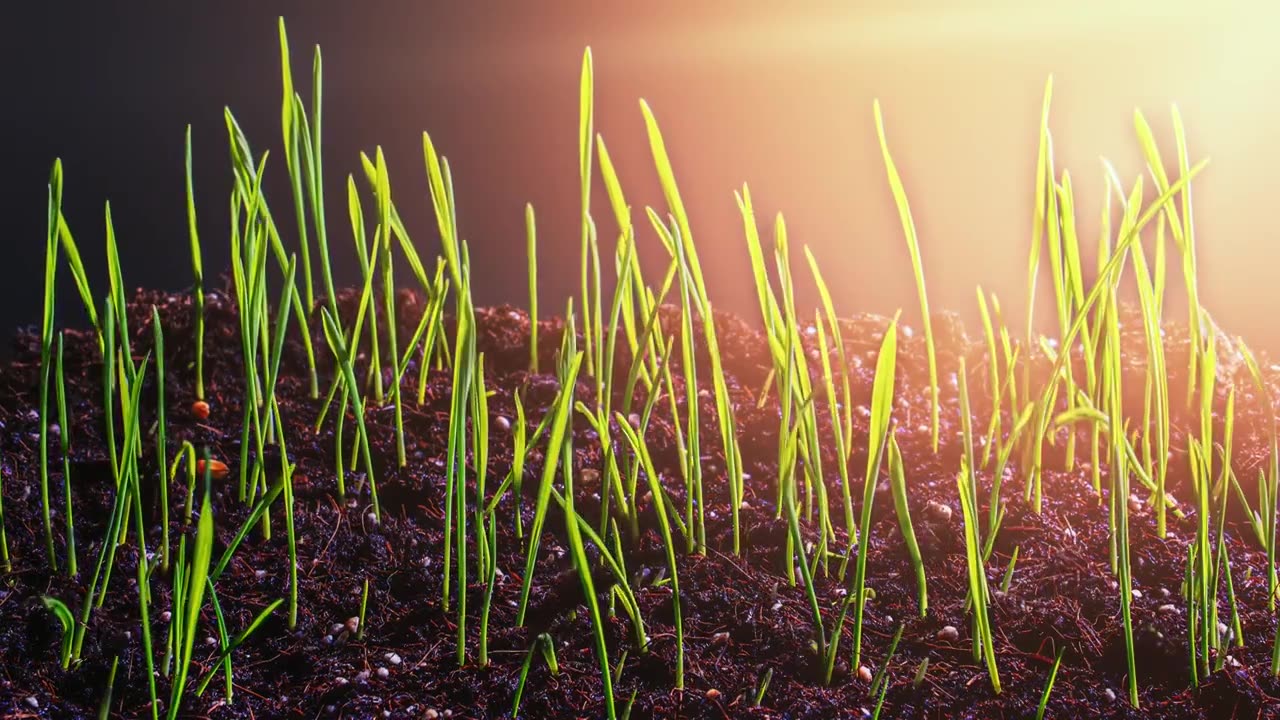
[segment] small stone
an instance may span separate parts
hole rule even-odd
[[[367,513],[366,519],[369,523],[375,525],[379,524],[378,521],[378,516],[373,512]]]
[[[1159,607],[1157,611],[1162,614],[1173,614],[1178,612],[1177,606],[1170,604],[1165,604]]]
[[[934,501],[928,507],[929,515],[940,522],[950,522],[953,512],[950,506],[944,503]]]
[[[1166,588],[1160,588],[1159,593],[1162,598],[1167,598],[1171,595],[1170,591]]]
[[[873,676],[871,670],[867,666],[863,665],[858,668],[858,678],[864,682],[871,682]]]
[[[339,676],[334,678],[334,683],[339,686],[343,686],[347,685],[349,681],[345,677]]]
[[[29,696],[25,699],[25,703],[29,706],[34,709],[39,709],[39,702],[37,698],[33,696]]]
[[[937,639],[944,642],[955,642],[959,637],[959,632],[957,628],[948,624],[938,631],[937,635]]]
[[[360,624],[360,619],[355,616],[348,618],[344,626],[348,632],[353,633],[357,632]]]
[[[1134,589],[1131,591],[1134,599],[1143,599],[1143,594],[1139,589]]]
[[[384,657],[393,665],[398,666],[402,663],[402,659],[396,652],[390,652],[386,653]]]
[[[212,646],[217,644],[217,639],[211,636],[207,636],[205,640],[205,645]]]
[[[169,611],[163,611],[160,616],[161,621],[166,623],[171,621],[172,617],[172,613]]]
[[[265,578],[267,574],[265,570],[258,569],[260,570],[255,570],[255,577],[260,580]]]
[[[1104,690],[1104,694],[1108,702],[1115,702],[1117,698],[1116,693],[1112,689],[1108,688]]]
[[[376,675],[381,679],[386,679],[389,675],[389,670],[385,667],[378,667],[376,670]]]
[[[511,429],[511,421],[504,416],[499,415],[494,418],[494,425],[499,431],[506,432]]]
[[[330,634],[326,634],[323,639],[326,645],[332,645],[334,641],[334,636]]]
[[[727,631],[717,632],[718,633],[713,634],[712,639],[713,644],[720,644],[727,643],[729,639],[729,634]]]
[[[330,634],[336,634],[340,633],[345,629],[345,625],[341,623],[336,623],[331,626]]]
[[[357,684],[362,684],[366,683],[368,679],[370,674],[368,670],[363,670],[357,674],[355,680]]]
[[[437,710],[429,708],[426,711],[423,716],[425,720],[438,720],[439,714]]]
[[[1129,495],[1128,508],[1131,513],[1137,513],[1141,512],[1143,505],[1140,499],[1135,495]]]

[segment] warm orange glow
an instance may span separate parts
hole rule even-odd
[[[1280,286],[1270,277],[1280,258],[1271,237],[1271,168],[1280,167],[1280,149],[1272,140],[1278,100],[1269,85],[1280,67],[1279,10],[1264,1],[1220,7],[1201,2],[1027,2],[830,4],[770,13],[729,3],[678,9],[610,9],[581,20],[562,10],[504,19],[453,50],[470,65],[465,80],[432,79],[432,91],[452,92],[457,112],[469,114],[490,139],[436,138],[456,169],[464,229],[469,213],[496,213],[484,228],[520,244],[524,200],[538,208],[545,267],[555,252],[576,268],[576,81],[581,48],[592,44],[596,61],[597,128],[608,142],[633,208],[661,205],[636,100],[644,96],[661,122],[700,247],[723,249],[723,259],[708,269],[717,304],[750,312],[755,305],[733,190],[749,181],[763,225],[784,211],[794,244],[809,243],[826,269],[840,310],[917,313],[909,263],[876,143],[871,110],[874,97],[882,102],[888,137],[915,210],[933,305],[973,314],[977,283],[999,295],[1013,323],[1024,306],[1037,121],[1044,81],[1056,76],[1052,124],[1058,168],[1071,170],[1090,268],[1103,186],[1100,156],[1111,160],[1129,184],[1144,168],[1132,125],[1133,109],[1142,108],[1172,159],[1169,107],[1177,102],[1188,128],[1193,162],[1209,155],[1213,162],[1194,187],[1203,302],[1230,328],[1274,349],[1278,344],[1262,309],[1280,302]],[[493,270],[519,302],[523,266],[514,260]],[[544,274],[548,300],[574,289],[574,272]],[[425,77],[455,74],[458,69],[435,65],[419,68]],[[601,226],[610,240],[614,229],[600,194]],[[650,258],[662,257],[656,239],[642,226]],[[1170,289],[1177,292],[1181,276],[1172,267]]]

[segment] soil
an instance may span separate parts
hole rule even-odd
[[[936,456],[930,449],[928,376],[923,336],[901,328],[895,418],[910,485],[909,501],[928,576],[929,610],[920,617],[912,571],[886,487],[877,492],[867,576],[875,595],[867,604],[862,663],[878,672],[900,623],[906,626],[889,668],[885,718],[1033,718],[1056,652],[1066,648],[1046,716],[1056,718],[1280,718],[1280,683],[1269,673],[1276,619],[1267,609],[1267,561],[1232,498],[1227,535],[1244,636],[1223,669],[1191,688],[1181,582],[1194,525],[1185,448],[1198,419],[1176,401],[1168,487],[1188,511],[1161,541],[1146,503],[1132,515],[1135,626],[1141,711],[1129,708],[1119,594],[1108,564],[1107,496],[1094,494],[1083,432],[1074,468],[1067,471],[1062,440],[1047,449],[1044,509],[1037,515],[1022,500],[1024,470],[1013,457],[1002,490],[1008,513],[986,573],[996,588],[1014,551],[1019,555],[1007,593],[996,593],[991,612],[1003,692],[997,695],[972,653],[962,523],[955,479],[961,453],[955,370],[964,356],[976,425],[985,429],[992,398],[985,345],[950,315],[935,318],[942,383],[942,445]],[[525,654],[539,632],[554,637],[561,672],[553,676],[541,659],[533,661],[519,714],[524,718],[602,718],[601,682],[584,598],[566,551],[563,516],[549,516],[525,628],[514,623],[525,547],[512,528],[513,499],[504,500],[498,539],[500,577],[490,622],[491,666],[476,667],[478,615],[484,588],[470,571],[468,665],[456,663],[454,615],[442,608],[444,465],[451,379],[447,371],[428,372],[425,404],[417,405],[417,365],[406,373],[404,418],[409,463],[396,467],[393,410],[371,407],[368,424],[384,522],[374,526],[363,472],[347,475],[348,503],[336,501],[332,415],[317,434],[312,428],[323,400],[310,399],[300,335],[287,344],[279,391],[290,457],[299,464],[295,499],[301,606],[294,631],[279,609],[234,654],[234,702],[225,703],[221,675],[198,700],[187,693],[182,718],[490,718],[508,716]],[[626,614],[605,619],[612,663],[628,650],[617,689],[620,706],[636,693],[631,718],[862,718],[876,705],[851,659],[851,624],[846,624],[837,676],[829,686],[820,682],[805,591],[787,584],[783,558],[787,526],[776,518],[778,408],[773,400],[757,405],[771,365],[763,335],[740,317],[716,317],[748,474],[739,557],[731,553],[728,501],[712,397],[701,396],[708,547],[704,555],[678,554],[685,623],[686,690],[673,691],[676,652],[670,586],[652,582],[665,563],[650,507],[641,539],[624,549],[652,646],[643,654],[633,647]],[[96,718],[112,660],[119,657],[111,717],[150,716],[138,620],[135,540],[120,547],[105,604],[91,616],[81,665],[64,672],[58,662],[60,627],[37,600],[43,593],[63,599],[77,615],[115,496],[102,432],[101,365],[93,336],[69,330],[66,349],[73,501],[81,574],[73,580],[48,568],[39,505],[38,337],[30,329],[15,336],[13,361],[0,368],[0,447],[5,525],[15,567],[0,583],[0,717]],[[232,490],[238,472],[242,378],[235,306],[227,290],[208,294],[206,349],[208,419],[193,416],[193,314],[190,296],[139,291],[131,303],[131,345],[140,354],[151,348],[150,307],[158,306],[165,328],[169,452],[188,439],[232,468],[213,499],[218,556],[248,513]],[[558,391],[555,376],[528,374],[529,317],[517,308],[499,307],[478,311],[490,412],[514,422],[513,392],[520,388],[532,429]],[[215,586],[232,634],[288,589],[286,545],[278,512],[271,541],[252,532]],[[1237,383],[1235,467],[1242,486],[1251,488],[1267,456],[1270,405],[1255,392],[1244,367],[1223,362],[1217,404],[1221,418],[1228,382]],[[875,360],[888,319],[864,314],[842,323],[856,403],[869,403]],[[598,517],[597,443],[585,420],[573,424],[577,502],[585,517]],[[683,503],[673,430],[666,403],[659,403],[646,437],[665,485]],[[1140,406],[1145,351],[1139,323],[1131,313],[1123,323],[1128,387]],[[1172,399],[1183,399],[1188,344],[1185,329],[1166,328]],[[216,622],[206,602],[195,652],[195,677],[202,677],[216,656]],[[491,424],[490,493],[511,466],[510,434]],[[171,581],[153,579],[152,635],[162,655]],[[333,636],[333,626],[357,614],[364,581],[371,589],[364,638]],[[552,368],[564,325],[554,318],[539,323],[542,368]],[[833,574],[818,579],[818,597],[829,630],[844,590]],[[406,291],[400,296],[400,338],[408,337],[421,317],[422,299]],[[61,455],[51,438],[54,528],[63,522]],[[170,490],[173,538],[194,532],[181,521],[186,492],[181,481]],[[865,466],[866,418],[858,412],[851,471],[856,480]],[[835,459],[824,459],[835,525],[843,526]],[[317,317],[312,326],[324,389],[333,372]],[[151,503],[149,551],[159,546],[159,510]],[[152,425],[156,390],[147,379],[144,425]],[[143,475],[158,476],[149,434]],[[537,482],[524,483],[526,528]],[[758,708],[754,693],[767,670],[773,677]],[[1280,369],[1259,358],[1274,392]],[[991,473],[979,472],[984,518]],[[543,459],[537,450],[525,472],[535,480]],[[606,608],[609,583],[603,572],[597,585]],[[1043,372],[1048,361],[1035,349],[1031,361]],[[157,677],[160,697],[168,698],[169,679]],[[585,377],[576,391],[589,400],[592,387]],[[340,306],[350,315],[355,297],[346,292]],[[856,512],[863,497],[859,478],[853,492]],[[923,682],[912,682],[927,657]]]

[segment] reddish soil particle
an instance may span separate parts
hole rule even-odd
[[[1073,469],[1066,469],[1063,441],[1047,449],[1043,512],[1036,514],[1021,501],[1025,474],[1014,457],[1002,489],[1008,514],[986,572],[996,588],[1015,548],[1020,554],[1008,593],[997,593],[992,612],[1003,692],[997,697],[972,652],[963,601],[967,584],[955,472],[959,465],[959,409],[953,372],[965,358],[975,424],[985,430],[992,398],[985,346],[950,315],[935,319],[941,372],[942,448],[929,452],[929,394],[923,336],[902,329],[895,417],[911,490],[909,499],[928,575],[930,611],[920,618],[912,572],[887,492],[879,492],[871,535],[863,663],[878,671],[900,622],[906,628],[889,670],[885,718],[1025,718],[1033,716],[1057,648],[1067,648],[1047,716],[1057,718],[1279,718],[1280,683],[1268,672],[1276,621],[1267,608],[1267,560],[1234,504],[1227,535],[1244,639],[1225,669],[1190,689],[1182,576],[1194,515],[1188,506],[1186,438],[1196,421],[1176,402],[1168,487],[1189,511],[1161,541],[1147,506],[1133,516],[1134,618],[1142,711],[1128,708],[1119,599],[1108,565],[1107,497],[1094,495],[1084,434]],[[220,675],[201,699],[187,698],[180,715],[191,718],[423,718],[430,708],[458,719],[508,716],[525,651],[541,631],[556,641],[561,673],[534,661],[520,711],[523,718],[595,718],[604,713],[586,606],[566,553],[562,515],[549,517],[525,628],[514,625],[524,547],[509,522],[499,527],[499,566],[505,573],[492,607],[489,668],[475,667],[477,617],[469,618],[468,667],[456,666],[454,617],[442,608],[443,472],[450,374],[432,369],[419,407],[416,363],[405,376],[408,466],[396,468],[393,411],[371,407],[368,422],[385,523],[368,523],[369,495],[362,473],[349,474],[347,506],[336,502],[332,416],[317,435],[311,427],[323,401],[311,399],[300,337],[288,344],[278,389],[291,458],[298,463],[296,518],[301,602],[297,627],[290,632],[280,610],[234,655],[235,703],[222,703]],[[837,678],[823,686],[810,645],[810,616],[804,591],[788,585],[781,565],[786,526],[774,517],[778,408],[756,403],[769,371],[768,347],[753,325],[723,314],[716,321],[750,477],[741,514],[743,552],[734,557],[713,398],[701,397],[709,549],[705,555],[679,555],[686,642],[686,692],[673,692],[675,658],[671,591],[651,580],[666,564],[650,512],[640,539],[626,548],[626,560],[652,643],[647,654],[636,651],[625,614],[606,620],[612,662],[628,651],[617,693],[621,703],[636,692],[632,718],[860,718],[875,705],[866,683],[849,671],[851,627],[846,624]],[[57,661],[60,628],[36,600],[42,593],[64,599],[76,613],[109,516],[112,484],[104,443],[96,341],[86,333],[68,332],[66,350],[73,498],[81,576],[72,580],[47,568],[39,506],[37,385],[39,339],[27,330],[15,338],[15,360],[0,369],[0,453],[5,521],[15,566],[0,585],[0,717],[95,718],[112,658],[120,656],[112,717],[149,715],[137,612],[134,540],[119,548],[105,605],[90,619],[81,666],[63,672]],[[140,291],[131,305],[132,348],[150,350],[150,307],[156,304],[165,323],[169,449],[187,439],[231,466],[214,502],[219,554],[247,514],[228,489],[238,474],[242,376],[234,304],[226,291],[208,295],[205,396],[214,413],[171,411],[194,403],[192,306],[189,297]],[[479,310],[480,350],[485,353],[491,412],[514,422],[513,391],[520,389],[532,428],[558,391],[554,376],[527,373],[529,320],[521,310],[502,307]],[[282,530],[269,543],[253,532],[216,585],[231,633],[289,588]],[[1221,414],[1229,381],[1237,383],[1235,469],[1247,488],[1267,455],[1270,409],[1241,367],[1224,363],[1217,404]],[[876,355],[888,318],[859,315],[842,324],[856,404],[869,401]],[[662,402],[646,437],[663,481],[682,504],[672,421]],[[1124,321],[1129,397],[1140,415],[1144,349],[1140,322],[1130,313]],[[1171,327],[1167,337],[1172,399],[1185,396],[1186,332]],[[330,626],[357,614],[363,581],[370,582],[369,612],[363,640],[329,641]],[[574,424],[577,471],[599,466],[599,449],[585,420]],[[511,466],[510,436],[493,428],[490,492]],[[152,635],[162,647],[171,582],[153,580]],[[552,368],[564,324],[554,318],[539,323],[542,368]],[[817,581],[829,630],[843,589],[833,574]],[[400,338],[410,336],[423,310],[419,296],[400,295]],[[598,489],[584,477],[575,485],[584,517],[599,516]],[[823,461],[836,525],[844,524],[833,457]],[[185,488],[170,489],[173,542],[181,532]],[[865,465],[866,419],[856,414],[854,473]],[[196,643],[196,677],[210,669],[215,649]],[[767,669],[773,677],[760,707],[753,707],[754,690]],[[56,441],[51,448],[52,485],[63,487]],[[468,607],[478,615],[484,587],[471,583]],[[148,549],[157,549],[159,512],[153,505]],[[61,490],[53,498],[55,528],[64,522]],[[150,425],[156,388],[147,386],[145,427]],[[144,475],[157,476],[153,451],[143,453]],[[937,639],[944,625],[960,628],[958,641]],[[322,394],[332,374],[331,361],[321,357]],[[918,688],[911,680],[926,657],[929,671]],[[206,606],[200,639],[216,631]],[[326,346],[317,321],[311,324],[317,352]],[[535,478],[543,460],[536,450],[526,471]],[[1030,356],[1039,373],[1049,364],[1037,348]],[[350,317],[355,296],[345,292],[339,306]],[[935,502],[951,506],[951,518],[927,510]],[[991,477],[981,472],[982,517]],[[1259,357],[1275,397],[1275,373]],[[169,679],[159,677],[160,697],[168,697]],[[522,503],[527,527],[533,502]],[[508,497],[502,518],[516,511]],[[591,398],[586,379],[577,394]]]

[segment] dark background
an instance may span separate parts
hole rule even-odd
[[[453,166],[462,232],[473,248],[479,303],[525,302],[523,206],[531,201],[538,212],[542,307],[555,312],[578,283],[577,82],[583,47],[594,47],[598,130],[606,137],[637,220],[644,205],[662,207],[637,101],[646,97],[663,127],[716,303],[754,317],[757,312],[734,190],[749,181],[768,249],[774,212],[784,211],[803,281],[802,308],[813,302],[799,246],[811,245],[842,309],[918,315],[910,266],[876,142],[870,104],[881,98],[891,145],[915,209],[933,305],[973,316],[975,284],[1000,294],[1010,323],[1022,322],[1038,117],[1045,78],[1055,72],[1054,132],[1058,165],[1071,168],[1087,262],[1091,264],[1102,192],[1100,155],[1113,161],[1127,184],[1144,170],[1132,127],[1133,108],[1143,108],[1172,158],[1168,107],[1177,101],[1187,123],[1194,158],[1214,157],[1196,192],[1203,299],[1223,322],[1261,347],[1280,348],[1268,310],[1277,300],[1273,169],[1280,161],[1272,136],[1276,102],[1264,89],[1280,63],[1267,29],[1276,27],[1276,11],[1180,3],[973,3],[960,10],[945,2],[794,4],[731,2],[313,2],[131,3],[27,3],[0,19],[0,135],[4,144],[0,191],[0,329],[39,322],[47,179],[54,157],[65,163],[65,211],[99,297],[106,292],[103,203],[110,199],[127,285],[183,290],[190,282],[182,161],[184,127],[193,125],[196,196],[207,277],[226,269],[231,172],[222,109],[230,105],[256,152],[270,149],[266,191],[288,244],[293,245],[293,213],[280,140],[280,71],[276,19],[286,16],[297,88],[309,99],[312,47],[324,50],[324,153],[331,242],[339,283],[358,279],[345,204],[345,174],[358,170],[358,153],[382,145],[389,159],[394,197],[425,259],[439,251],[420,147],[424,129]],[[57,298],[60,324],[79,322],[79,300],[64,271]],[[647,225],[640,226],[643,257],[651,268],[664,266],[663,250]],[[603,193],[597,192],[595,211],[605,249],[617,233]],[[1037,312],[1049,310],[1048,282],[1041,281]],[[1170,265],[1170,289],[1180,290],[1179,268]]]

